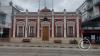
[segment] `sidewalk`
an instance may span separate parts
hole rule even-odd
[[[68,47],[70,48],[75,47],[73,48],[78,47],[78,46],[74,44],[68,45],[70,44],[60,44],[48,43],[16,43],[6,42],[2,42],[1,41],[0,46],[9,46],[22,47],[44,47],[57,48],[68,48]]]
[[[79,44],[60,44],[48,43],[17,43],[5,42],[0,42],[0,47],[6,46],[11,47],[41,47],[54,48],[79,48],[78,45]],[[100,45],[91,45],[91,49],[100,49]]]

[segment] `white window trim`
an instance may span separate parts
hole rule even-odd
[[[69,26],[72,26],[73,28],[73,36],[75,36],[75,22],[73,21],[68,21],[67,24],[67,35],[69,35]]]
[[[55,21],[56,29],[56,37],[57,35],[57,26],[61,26],[61,32],[62,38],[64,34],[63,31],[63,22],[61,21],[57,21],[56,23]]]
[[[33,26],[34,27],[34,31],[35,37],[37,37],[36,33],[37,35],[36,30],[36,22],[35,21],[32,21],[28,22],[28,24],[29,25],[28,28],[29,28],[27,34],[30,35],[30,26]]]

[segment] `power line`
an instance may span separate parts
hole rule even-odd
[[[40,0],[39,1],[39,8],[38,8],[40,11]]]

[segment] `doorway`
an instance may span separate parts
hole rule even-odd
[[[47,26],[43,26],[43,30],[42,34],[43,32],[42,40],[45,41],[49,41],[49,27]]]

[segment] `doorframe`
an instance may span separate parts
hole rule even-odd
[[[43,21],[45,22],[41,22],[41,40],[43,36],[43,27],[48,26],[49,28],[49,32],[48,30],[49,34],[49,40],[50,38],[50,30],[51,30],[50,26],[50,22],[48,21]]]

